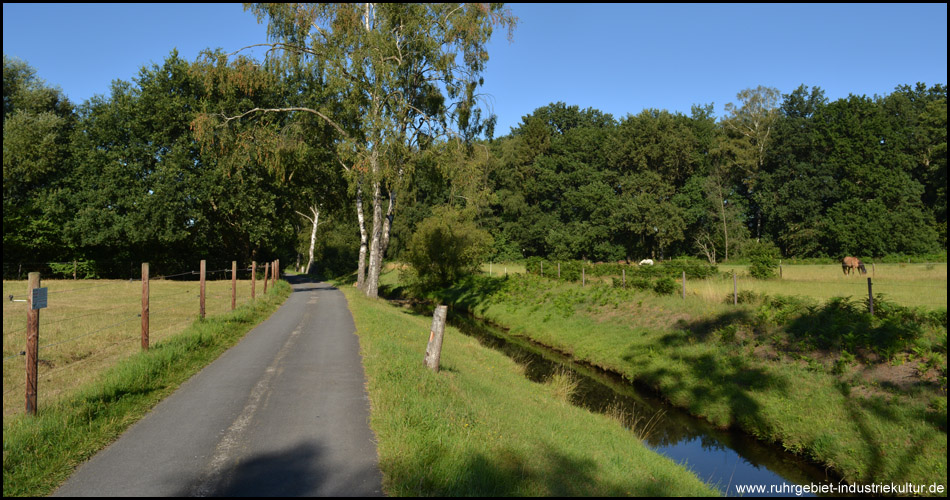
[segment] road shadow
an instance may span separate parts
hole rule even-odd
[[[306,442],[278,452],[256,454],[242,459],[234,466],[219,472],[206,480],[174,495],[180,497],[195,495],[221,497],[295,497],[318,496],[382,496],[381,485],[381,475],[376,467],[348,468],[338,460],[329,460],[324,446],[314,442]]]

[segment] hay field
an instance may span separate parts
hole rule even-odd
[[[43,280],[40,286],[48,288],[48,307],[40,310],[38,386],[38,404],[40,408],[90,381],[119,360],[141,350],[141,281],[117,280]],[[25,407],[25,359],[26,339],[26,303],[9,300],[25,299],[28,284],[24,281],[3,281],[3,417],[23,412]],[[149,344],[153,345],[180,332],[199,317],[199,281],[154,280],[150,281]],[[231,311],[231,279],[206,282],[206,317]],[[237,281],[236,300],[238,306],[251,300],[251,283],[250,279]],[[256,284],[255,297],[263,297],[263,282],[259,279]]]

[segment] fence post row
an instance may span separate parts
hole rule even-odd
[[[257,265],[256,261],[252,261],[251,282],[251,299],[253,300],[255,299],[256,279],[256,273]]]
[[[39,309],[34,309],[33,298],[33,290],[40,287],[40,272],[29,272],[28,277],[27,304],[27,337],[26,360],[26,384],[25,405],[26,413],[30,415],[36,415],[37,411],[38,369],[38,351]]]
[[[142,308],[141,313],[141,346],[142,350],[149,350],[149,263],[142,263],[142,291],[141,304]]]
[[[270,263],[265,263],[264,274],[264,275],[263,285],[264,283],[263,292],[266,296],[268,284],[269,278],[269,271]]]

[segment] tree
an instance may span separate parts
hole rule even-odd
[[[760,239],[762,217],[759,181],[760,176],[773,135],[774,125],[779,115],[778,102],[781,95],[779,90],[771,87],[758,86],[754,89],[745,89],[736,94],[741,104],[727,103],[725,107],[725,115],[722,120],[723,127],[728,133],[725,147],[732,147],[735,151],[733,155],[735,165],[743,171],[742,179],[754,208],[755,238]]]
[[[316,79],[337,99],[320,107],[253,108],[227,119],[246,116],[250,113],[292,112],[313,114],[328,122],[338,133],[336,151],[350,181],[355,188],[359,222],[363,229],[362,201],[365,188],[372,204],[372,217],[366,280],[363,284],[362,254],[357,277],[367,296],[377,297],[379,275],[395,211],[397,192],[411,176],[409,157],[430,146],[437,138],[450,136],[468,140],[486,131],[491,136],[494,120],[483,121],[477,105],[477,91],[488,56],[485,47],[495,25],[513,29],[516,20],[499,4],[483,5],[427,4],[255,4],[248,7],[262,20],[268,18],[269,67],[280,72],[287,68],[321,75]],[[281,57],[270,59],[271,53]]]
[[[435,209],[433,215],[420,223],[409,243],[407,255],[419,285],[425,288],[432,288],[449,286],[463,276],[475,272],[491,245],[491,236],[485,231],[477,227],[470,215],[453,207],[443,206]]]
[[[61,228],[50,210],[54,195],[71,169],[71,137],[77,121],[73,106],[59,88],[48,86],[27,63],[3,55],[3,241],[4,263],[52,259],[61,260],[69,258]]]

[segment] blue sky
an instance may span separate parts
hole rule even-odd
[[[765,84],[787,94],[802,84],[821,87],[831,101],[851,94],[872,96],[890,94],[900,84],[947,84],[947,4],[869,4],[511,4],[512,12],[521,19],[510,44],[503,33],[497,31],[489,47],[490,60],[483,89],[499,120],[496,135],[503,135],[534,109],[557,101],[610,113],[617,119],[652,108],[689,114],[692,105],[713,103],[717,117],[740,90]],[[81,102],[96,94],[108,94],[111,80],[132,80],[142,65],[160,64],[173,48],[190,61],[204,48],[220,47],[230,51],[265,40],[265,27],[238,4],[3,4],[3,54],[27,61],[48,84],[60,86],[73,102]]]

